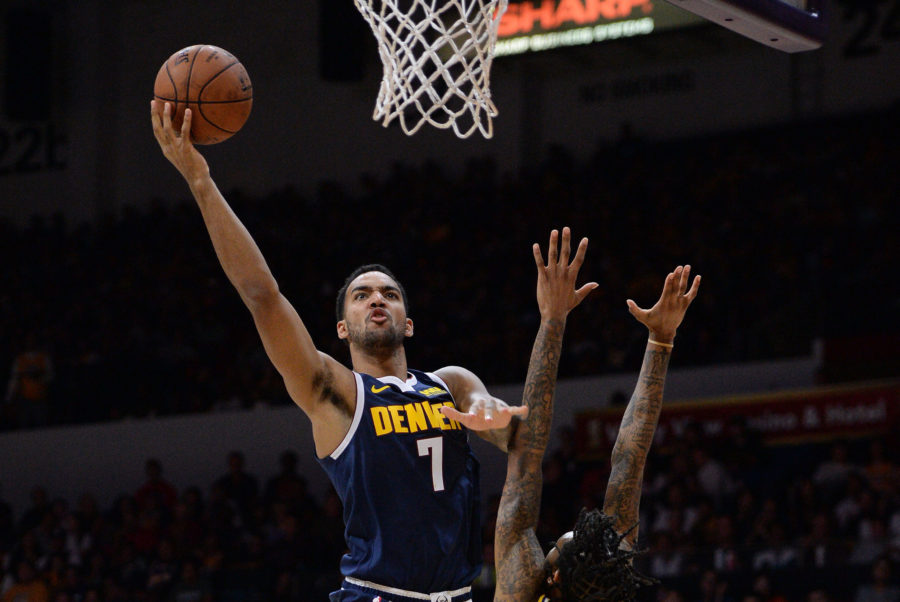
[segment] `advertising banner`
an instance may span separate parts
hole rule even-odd
[[[664,404],[653,446],[665,446],[678,438],[688,424],[696,424],[704,440],[727,437],[729,424],[736,418],[744,420],[749,427],[759,433],[763,443],[770,445],[808,442],[836,438],[888,433],[900,423],[900,380],[858,386],[822,389],[757,396],[750,396]],[[580,453],[587,457],[608,455],[615,440],[625,407],[617,407],[585,412],[578,415],[576,421],[577,446]]]

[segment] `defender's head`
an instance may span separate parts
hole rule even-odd
[[[573,532],[569,532],[560,537],[546,558],[547,572],[546,595],[554,602],[570,602],[633,601],[640,587],[653,584],[654,580],[637,573],[632,566],[632,559],[639,553],[621,548],[622,542],[631,530],[621,535],[616,531],[614,519],[597,510],[589,511],[582,508]]]
[[[338,337],[371,353],[382,353],[392,351],[403,344],[403,339],[413,335],[413,322],[408,316],[407,296],[403,287],[392,273],[385,266],[378,264],[368,264],[355,269],[346,279],[337,296],[336,311]]]

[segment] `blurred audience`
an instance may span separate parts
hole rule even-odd
[[[154,457],[146,461],[147,480],[132,493],[85,492],[74,505],[35,485],[29,505],[7,519],[8,536],[0,540],[0,600],[68,600],[72,602],[134,600],[145,602],[242,600],[323,601],[340,583],[339,565],[344,549],[341,503],[332,489],[321,500],[311,496],[293,450],[285,450],[265,480],[245,471],[242,451],[227,454],[228,473],[203,488],[164,481],[162,465]],[[720,475],[735,485],[723,490],[718,506],[696,482],[696,458],[728,465],[729,447],[723,439],[699,440],[688,427],[669,445],[652,449],[649,465],[654,467],[650,479],[666,485],[644,489],[639,546],[646,552],[636,560],[641,571],[660,580],[660,585],[643,592],[640,600],[735,602],[865,602],[900,601],[900,586],[892,566],[900,554],[891,526],[900,522],[900,491],[895,480],[876,488],[862,468],[871,462],[871,449],[880,448],[881,462],[896,463],[900,446],[891,439],[871,437],[846,442],[842,455],[850,473],[842,500],[852,493],[858,497],[859,513],[841,530],[842,504],[806,503],[806,498],[824,500],[825,487],[804,476],[831,459],[835,447],[827,441],[760,447],[758,465],[771,476],[767,481],[744,479],[741,471]],[[557,432],[558,444],[547,457],[544,500],[551,505],[538,528],[540,540],[550,542],[569,527],[581,504],[602,500],[608,474],[599,469],[597,457],[581,458],[572,445],[572,429],[566,425]],[[491,600],[496,576],[493,569],[493,535],[498,499],[490,498],[483,525],[485,567],[476,584],[475,601]],[[106,511],[97,505],[96,496],[114,500]],[[791,470],[775,472],[772,467],[790,464]]]
[[[599,245],[585,262],[584,273],[604,284],[568,333],[561,378],[629,370],[639,364],[645,335],[623,308],[624,297],[652,302],[660,272],[688,259],[706,279],[694,322],[679,335],[678,362],[684,366],[808,355],[814,339],[885,333],[887,315],[900,309],[897,191],[900,187],[900,114],[895,110],[770,129],[653,144],[638,140],[600,146],[588,161],[577,161],[565,148],[549,148],[543,161],[516,174],[499,172],[491,159],[473,158],[458,175],[433,164],[397,165],[381,176],[362,174],[358,194],[324,181],[312,196],[287,188],[254,199],[235,189],[226,195],[265,253],[285,295],[296,305],[319,348],[343,360],[348,352],[334,334],[333,307],[337,286],[356,265],[377,261],[389,265],[409,290],[411,314],[418,327],[409,352],[424,369],[452,361],[474,369],[488,384],[521,381],[538,321],[528,249],[552,226],[572,225]],[[11,370],[0,428],[7,430],[155,415],[240,409],[291,403],[242,304],[223,275],[192,202],[158,201],[74,227],[58,217],[37,217],[24,229],[0,220],[0,248],[7,260],[0,276],[0,363]],[[688,423],[673,444],[651,451],[641,508],[640,569],[662,581],[641,598],[670,602],[898,602],[900,595],[894,564],[900,559],[900,476],[896,440],[877,439],[765,448],[754,430],[737,418],[715,442]],[[167,482],[158,459],[146,460],[146,482],[103,509],[96,500],[117,492],[87,492],[72,506],[38,484],[29,504],[17,514],[0,500],[0,602],[230,601],[234,600],[321,601],[341,583],[338,568],[344,548],[340,501],[332,490],[322,501],[313,498],[290,450],[265,480],[246,472],[240,450],[227,456],[227,472],[206,487]],[[579,459],[569,425],[547,461],[539,538],[550,541],[569,528],[580,507],[601,504],[609,471],[600,461]],[[494,576],[490,561],[478,581],[478,599],[489,599]],[[485,516],[485,557],[491,561],[493,516]]]
[[[396,165],[382,174],[362,174],[355,192],[325,180],[310,194],[284,187],[258,198],[233,189],[225,194],[264,251],[284,294],[294,303],[320,349],[346,361],[348,352],[334,334],[333,302],[342,278],[358,265],[378,260],[390,266],[407,288],[418,333],[408,344],[418,367],[435,367],[451,361],[473,369],[489,384],[518,382],[524,376],[537,320],[529,248],[553,226],[572,225],[595,242],[582,273],[603,284],[568,333],[561,378],[632,370],[640,361],[643,333],[624,309],[623,298],[653,301],[659,272],[689,260],[706,279],[693,322],[680,335],[678,365],[701,365],[810,355],[814,340],[868,335],[900,335],[879,318],[900,305],[898,225],[894,191],[900,189],[900,120],[896,109],[747,132],[654,143],[635,138],[626,145],[604,142],[589,159],[577,160],[566,148],[549,147],[542,162],[503,174],[491,158],[474,157],[457,173],[436,164]],[[158,199],[85,224],[67,224],[60,216],[36,216],[26,228],[0,220],[0,238],[5,267],[0,277],[0,365],[13,367],[0,429],[122,418],[290,403],[284,386],[266,357],[249,316],[219,266],[193,202]],[[733,449],[721,460],[726,471],[754,470],[753,442],[744,440],[736,423]],[[888,376],[892,360],[880,357],[853,369],[858,377]],[[890,480],[889,469],[873,455],[871,469]],[[819,476],[840,486],[840,468]],[[886,353],[898,347],[885,339]]]
[[[16,420],[15,424],[20,428],[35,428],[47,425],[49,420],[49,404],[51,384],[54,378],[53,360],[47,350],[40,344],[34,332],[27,332],[22,349],[14,358],[6,394],[6,400],[10,407],[7,414],[10,418],[15,416]]]
[[[900,588],[892,578],[892,564],[890,559],[883,557],[875,561],[872,569],[871,578],[871,582],[858,588],[853,602],[896,602],[900,601]]]

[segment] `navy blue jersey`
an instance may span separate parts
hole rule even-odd
[[[349,432],[333,454],[318,460],[328,474],[343,503],[345,537],[349,551],[340,562],[343,575],[410,591],[435,592],[469,586],[480,571],[482,556],[480,530],[479,465],[468,443],[468,433],[460,423],[444,418],[437,408],[454,402],[444,382],[435,375],[411,370],[405,382],[394,376],[378,378],[355,372],[357,387],[356,411]]]

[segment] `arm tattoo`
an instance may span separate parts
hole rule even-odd
[[[637,386],[625,411],[611,458],[611,471],[602,512],[615,518],[617,531],[622,534],[637,523],[644,468],[655,431],[662,404],[663,388],[670,354],[668,350],[646,349]],[[637,527],[625,539],[625,543],[633,548],[637,538]]]
[[[541,325],[533,347],[523,394],[523,404],[529,406],[529,417],[520,427],[513,442],[513,448],[524,447],[542,454],[546,448],[550,436],[555,388],[565,320],[551,320]]]
[[[529,407],[529,417],[519,425],[510,445],[506,478],[499,507],[495,535],[495,554],[497,573],[495,600],[530,602],[535,600],[544,575],[544,555],[535,533],[539,515],[542,481],[542,460],[550,437],[555,386],[565,320],[551,320],[542,323],[533,346],[523,396],[523,403]]]

